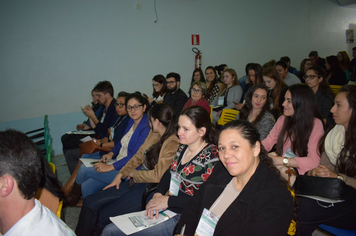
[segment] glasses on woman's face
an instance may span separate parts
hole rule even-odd
[[[115,107],[119,107],[120,108],[124,107],[125,104],[123,103],[115,103]]]
[[[159,87],[160,84],[152,84],[153,87]]]
[[[302,77],[306,80],[313,80],[315,78],[319,78],[322,76],[314,75],[305,75]]]
[[[127,106],[127,111],[135,111],[139,109],[139,107],[144,106],[142,104],[138,105],[138,104],[133,105],[135,106]]]
[[[195,93],[202,93],[202,90],[193,88],[191,88],[191,91]]]

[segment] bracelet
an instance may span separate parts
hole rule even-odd
[[[337,178],[343,181],[344,181],[344,178],[340,175],[338,175]]]

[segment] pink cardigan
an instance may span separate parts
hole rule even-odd
[[[318,166],[320,162],[320,157],[319,153],[317,149],[319,140],[324,132],[322,121],[316,118],[314,120],[314,126],[309,138],[308,147],[308,155],[304,157],[298,157],[300,156],[294,157],[299,167],[297,168],[298,172],[302,175],[306,172]],[[267,151],[270,151],[277,142],[279,134],[282,128],[284,123],[285,117],[283,114],[277,121],[267,137],[261,142]],[[283,156],[284,156],[287,148],[291,149],[291,142],[289,138],[283,145]]]

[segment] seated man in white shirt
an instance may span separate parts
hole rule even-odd
[[[41,157],[35,144],[23,133],[14,130],[0,131],[0,231],[4,236],[33,235],[43,235],[60,236],[75,235],[73,231],[62,221],[48,209],[39,202],[33,198],[38,188],[41,178],[43,178],[41,168]]]

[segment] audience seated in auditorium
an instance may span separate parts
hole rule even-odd
[[[154,217],[154,212],[167,209],[177,213],[177,215],[155,226],[145,229],[134,234],[131,236],[146,235],[150,235],[161,236],[172,235],[175,226],[179,219],[183,208],[200,187],[209,177],[213,170],[215,165],[219,162],[217,149],[216,145],[218,136],[217,132],[212,125],[208,112],[203,108],[198,106],[194,106],[183,110],[179,118],[178,128],[178,136],[181,144],[178,149],[170,167],[164,174],[153,197],[148,203],[146,207],[146,215],[151,218],[158,217],[157,213]],[[126,235],[113,224],[109,224],[103,231],[102,236],[114,235],[119,236]],[[171,179],[178,182],[175,186],[171,184]],[[170,194],[166,195],[167,191]]]
[[[356,191],[356,142],[355,138],[356,128],[356,86],[350,85],[346,85],[341,89],[339,94],[335,97],[335,104],[330,111],[333,113],[336,125],[330,130],[324,134],[319,143],[319,152],[322,153],[319,166],[306,173],[311,176],[315,176],[325,178],[338,178],[342,180]],[[319,224],[325,224],[334,227],[349,230],[356,230],[356,197],[337,203],[326,203],[303,197],[299,197],[299,227],[300,235],[310,235]]]
[[[36,192],[42,179],[48,177],[43,175],[41,156],[35,144],[23,133],[14,130],[0,131],[0,212],[0,234],[8,236],[13,235],[45,235],[49,233],[54,236],[62,236],[75,235],[73,231],[51,211],[34,198]]]
[[[330,56],[326,57],[326,64],[325,64],[328,74],[326,78],[326,79],[330,85],[343,85],[347,84],[347,80],[346,76],[345,71],[342,70],[340,66],[339,61],[337,57],[332,55],[333,56]]]
[[[275,65],[276,70],[277,70],[280,75],[280,77],[285,81],[283,82],[289,86],[296,84],[300,84],[301,82],[297,76],[289,72],[288,73],[288,68],[286,63],[282,61],[278,61]]]
[[[330,110],[333,105],[334,97],[333,93],[326,80],[324,71],[321,67],[313,66],[306,71],[305,79],[306,83],[313,91],[315,95],[317,107],[322,118],[325,126],[326,127],[330,126],[333,122],[332,114],[331,114]]]
[[[179,115],[182,110],[184,105],[188,99],[187,95],[180,89],[180,84],[181,78],[179,74],[177,73],[172,72],[168,74],[167,74],[166,78],[167,84],[167,93],[164,98],[164,103],[168,104],[169,105],[173,108],[174,108],[176,116],[177,115]]]
[[[206,86],[204,82],[198,81],[196,81],[192,83],[190,91],[191,96],[185,104],[183,108],[184,109],[185,109],[191,106],[200,106],[207,110],[210,116],[211,109],[208,102],[205,100],[206,92]]]
[[[206,100],[210,105],[219,94],[220,90],[220,88],[216,71],[213,66],[208,66],[205,71],[206,81],[207,92],[206,93]]]
[[[102,139],[108,135],[108,129],[116,113],[115,110],[115,105],[116,99],[113,98],[114,89],[109,81],[101,81],[95,86],[93,90],[95,94],[97,101],[104,107],[98,117],[95,114],[95,113],[90,105],[85,106],[82,110],[84,114],[88,117],[91,125],[95,132],[95,138]],[[82,142],[77,139],[83,137],[77,136],[74,137],[75,142],[73,142],[73,135],[63,135],[62,138],[63,147],[63,151],[68,167],[70,174],[72,174],[78,162],[80,153],[79,148],[79,144]]]
[[[166,93],[167,93],[167,84],[166,80],[164,76],[160,74],[156,75],[155,75],[152,80],[152,84],[153,90],[152,97],[147,97],[149,96],[144,95],[148,101],[151,106],[152,106],[158,103],[163,103],[164,98]]]
[[[280,60],[280,61],[284,61],[287,65],[288,69],[288,73],[289,72],[293,74],[296,74],[297,73],[297,69],[293,67],[289,64],[291,64],[291,61],[289,57],[287,56],[283,56],[285,57],[281,57]]]
[[[268,89],[265,84],[259,84],[253,85],[247,94],[246,98],[245,103],[240,112],[235,119],[236,120],[240,119],[241,120],[246,120],[253,124],[259,132],[261,139],[265,139],[275,124],[275,120],[273,116],[269,111],[270,109],[270,105],[268,101]]]
[[[283,170],[288,167],[295,168],[300,175],[318,166],[320,160],[320,156],[317,149],[318,142],[320,138],[324,133],[323,124],[316,105],[316,101],[312,89],[306,85],[297,84],[299,85],[291,85],[285,95],[285,100],[283,104],[284,109],[283,114],[277,121],[267,138],[261,142],[268,152],[270,151],[276,143],[276,153],[269,153],[270,157],[274,160],[274,164],[280,169]],[[291,177],[289,174],[286,178]],[[292,185],[292,178],[290,184]]]
[[[318,52],[316,51],[311,51],[309,54],[309,58],[311,61],[313,65],[321,67],[325,69],[326,69],[325,64],[325,59],[321,58],[318,56]]]
[[[216,124],[220,117],[223,109],[230,109],[235,107],[235,103],[237,103],[240,101],[243,92],[241,86],[239,86],[237,78],[237,75],[234,69],[227,68],[223,73],[224,79],[226,86],[226,87],[223,91],[219,96],[220,97],[216,97],[212,104],[214,106],[212,117],[213,115],[213,123]]]
[[[271,112],[275,118],[277,120],[279,116],[283,113],[283,105],[282,105],[285,99],[284,97],[286,92],[288,89],[288,87],[281,78],[279,74],[275,68],[271,67],[266,69],[263,72],[263,79],[269,91],[268,96],[269,94],[269,103],[271,108]]]
[[[102,190],[87,197],[84,201],[76,231],[77,235],[91,235],[95,230],[98,236],[105,226],[110,223],[109,217],[111,217],[131,212],[142,210],[142,195],[151,183],[159,183],[162,176],[171,164],[179,146],[179,140],[176,135],[177,127],[177,118],[172,107],[166,104],[157,104],[150,109],[149,116],[151,131],[144,143],[132,158],[120,171],[116,176],[113,181]],[[140,171],[135,169],[142,166]]]
[[[209,178],[194,195],[184,208],[180,219],[175,230],[175,236],[190,235],[261,235],[267,236],[286,235],[290,224],[294,214],[293,200],[285,180],[281,177],[279,172],[273,165],[273,161],[262,146],[260,142],[259,134],[255,128],[248,122],[244,121],[233,121],[228,123],[223,127],[219,137],[219,143],[218,147],[219,151],[220,162],[216,165],[212,174]],[[210,219],[213,218],[214,223],[207,227],[208,224],[206,218]]]
[[[307,69],[313,66],[313,65],[311,61],[309,58],[305,58],[307,59],[303,59],[300,65],[300,69],[296,74],[296,76],[300,79],[301,83],[305,83],[304,76]]]

